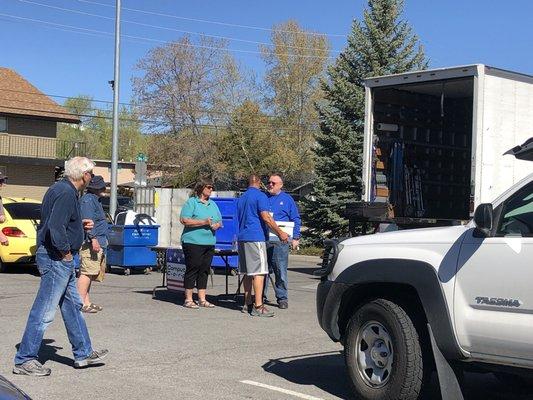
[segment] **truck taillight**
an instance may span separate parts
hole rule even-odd
[[[21,238],[26,237],[26,236],[23,231],[22,231],[16,227],[6,227],[2,229],[2,231],[5,236],[12,237],[17,237]]]

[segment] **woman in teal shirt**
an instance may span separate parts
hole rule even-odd
[[[184,279],[185,295],[184,307],[195,309],[200,307],[211,308],[216,307],[206,300],[206,287],[214,253],[216,240],[215,233],[222,225],[222,219],[217,204],[209,199],[214,188],[211,181],[203,179],[196,184],[192,194],[183,207],[180,216],[180,222],[185,226],[181,238],[183,251],[185,258],[186,270]],[[198,303],[193,302],[193,291],[196,286],[198,290]]]

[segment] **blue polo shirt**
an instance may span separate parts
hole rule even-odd
[[[268,236],[268,230],[266,225],[260,216],[260,213],[264,211],[269,211],[269,206],[267,196],[257,188],[253,187],[249,187],[245,193],[237,200],[238,235],[237,240],[243,242],[263,242],[267,240]]]
[[[204,220],[211,217],[213,223],[220,222],[222,219],[221,214],[217,205],[214,201],[209,200],[205,203],[200,200],[197,196],[194,196],[189,198],[182,208],[180,215],[180,218],[186,218],[198,220]],[[190,227],[184,227],[184,228],[181,238],[182,243],[201,245],[215,245],[216,241],[215,233],[209,226],[205,225],[206,226]]]
[[[275,195],[268,194],[269,208],[273,215],[273,219],[276,221],[287,221],[294,222],[293,239],[300,239],[301,218],[296,204],[293,198],[288,194],[282,191],[279,194]]]

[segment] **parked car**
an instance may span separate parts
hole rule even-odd
[[[5,197],[2,199],[6,220],[0,224],[0,228],[4,234],[8,237],[9,243],[7,246],[0,246],[0,272],[4,272],[6,267],[6,263],[30,263],[35,261],[36,245],[36,229],[41,217],[41,203],[36,200],[24,198],[11,198]]]
[[[133,199],[129,197],[125,196],[117,196],[117,209],[121,208],[124,209],[133,209],[134,204],[133,203]],[[103,208],[106,213],[109,213],[110,207],[110,197],[106,196],[104,197],[100,197],[99,200],[102,205]]]
[[[0,399],[5,400],[32,400],[29,396],[5,378],[0,375]]]

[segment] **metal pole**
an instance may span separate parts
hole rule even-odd
[[[113,121],[112,144],[110,196],[110,214],[114,219],[117,203],[117,182],[118,160],[119,130],[119,123],[118,119],[119,107],[119,95],[120,63],[120,24],[121,0],[116,0],[115,40],[114,76],[113,87]]]

